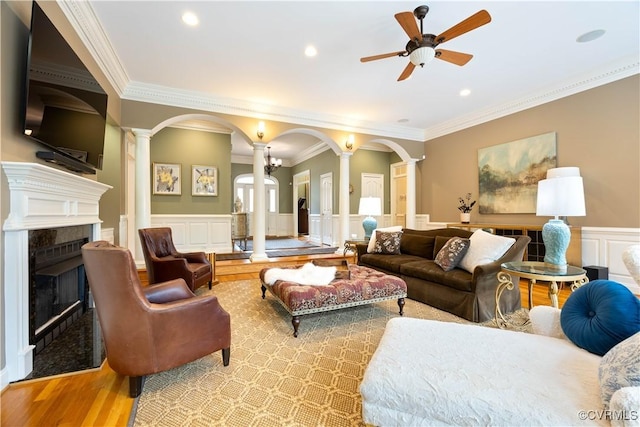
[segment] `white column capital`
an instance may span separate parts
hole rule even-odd
[[[152,135],[152,130],[149,129],[133,128],[131,130],[136,137],[136,139],[140,138],[145,138],[150,139]]]

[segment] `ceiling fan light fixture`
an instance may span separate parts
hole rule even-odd
[[[410,52],[409,58],[412,63],[417,66],[423,66],[433,60],[435,56],[435,50],[431,47],[420,47]]]

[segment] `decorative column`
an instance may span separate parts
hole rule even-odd
[[[406,184],[406,192],[407,196],[406,203],[406,210],[405,227],[411,229],[415,229],[416,225],[416,159],[411,159],[406,162],[406,171],[407,175]]]
[[[150,139],[152,134],[151,130],[143,129],[132,129],[136,139],[135,144],[135,226],[136,230],[149,227],[151,223],[150,216],[151,183],[150,172],[151,168],[150,155]],[[143,255],[139,240],[139,238],[136,238],[135,251],[135,260],[143,260]]]
[[[253,147],[254,151],[253,162],[254,188],[253,219],[253,251],[250,257],[251,261],[263,261],[268,259],[265,250],[265,222],[266,214],[264,174],[264,151],[266,144],[259,142],[254,142]]]
[[[340,155],[340,170],[339,193],[339,210],[340,232],[338,247],[336,253],[342,254],[345,242],[349,237],[349,233],[350,229],[349,224],[350,213],[349,186],[350,164],[350,157],[354,154],[351,152],[342,152]]]

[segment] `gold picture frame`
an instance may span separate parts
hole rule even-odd
[[[181,195],[181,164],[165,163],[157,163],[153,162],[153,195]]]
[[[197,165],[192,165],[192,196],[218,196],[218,172],[217,168],[213,166]]]

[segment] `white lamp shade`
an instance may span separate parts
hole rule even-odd
[[[550,178],[538,182],[538,189],[536,215],[541,216],[586,216],[583,182],[582,177],[578,176],[560,176],[562,177]]]
[[[580,169],[577,167],[561,167],[559,168],[554,168],[547,170],[546,177],[547,179],[565,177],[571,176],[580,177]]]
[[[381,199],[376,197],[365,197],[360,199],[359,206],[358,214],[360,215],[377,216],[381,215]]]
[[[435,56],[435,50],[430,47],[420,47],[420,48],[413,50],[409,56],[411,63],[417,66],[426,64],[433,60]]]

